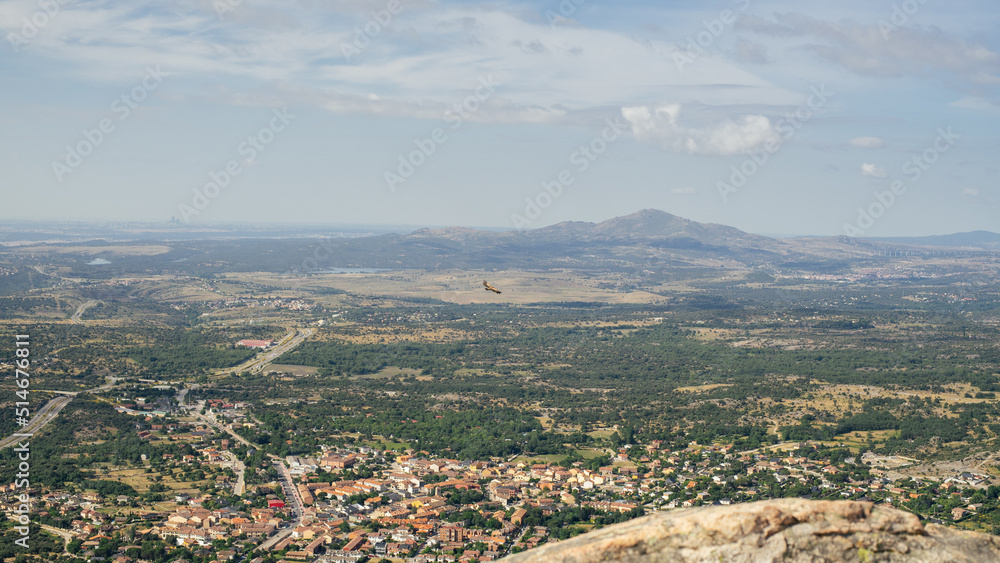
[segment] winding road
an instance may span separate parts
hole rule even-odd
[[[89,300],[77,308],[76,312],[72,316],[70,320],[74,323],[81,324],[83,322],[81,318],[82,314],[89,308],[99,303],[95,300]]]
[[[68,548],[68,544],[75,538],[69,531],[57,528],[47,525],[40,525],[40,528],[46,531],[59,536],[64,540],[64,549],[65,553],[69,553]]]

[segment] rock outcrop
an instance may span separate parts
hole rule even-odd
[[[608,561],[627,563],[721,563],[921,562],[976,563],[1000,562],[1000,538],[985,534],[963,531],[934,524],[922,524],[914,514],[867,502],[849,501],[811,501],[800,499],[782,499],[720,507],[705,507],[657,513],[505,558],[504,562],[586,563]]]

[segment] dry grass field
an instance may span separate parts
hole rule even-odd
[[[484,303],[525,303],[568,301],[588,301],[606,303],[652,303],[665,301],[663,296],[641,291],[623,292],[600,288],[599,284],[617,281],[617,276],[583,276],[567,272],[533,272],[506,270],[498,272],[457,270],[427,271],[408,270],[367,274],[321,274],[302,279],[272,274],[231,274],[230,279],[304,289],[332,288],[363,296],[430,298],[457,304]],[[485,279],[503,292],[499,295],[484,290],[482,283]]]
[[[133,246],[125,245],[115,245],[113,246],[36,246],[31,248],[31,253],[36,254],[44,253],[67,254],[83,254],[87,255],[108,254],[123,256],[150,256],[162,254],[170,252],[170,247],[163,245],[137,245]]]

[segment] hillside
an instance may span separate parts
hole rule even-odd
[[[737,505],[662,512],[612,526],[569,540],[505,558],[504,562],[586,563],[600,561],[613,561],[625,563],[701,563],[854,562],[970,562],[982,563],[1000,561],[1000,539],[989,535],[960,531],[934,524],[923,525],[914,514],[865,502],[847,501],[811,501],[799,499],[781,499]]]

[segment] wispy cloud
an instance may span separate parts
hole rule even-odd
[[[858,137],[851,139],[848,143],[851,147],[860,148],[878,148],[884,146],[884,142],[881,138],[868,136],[863,137]]]
[[[869,163],[865,163],[861,165],[861,172],[863,176],[877,178],[886,178],[888,175],[886,170],[874,164]]]
[[[861,23],[847,19],[834,22],[799,13],[777,13],[770,19],[752,15],[741,18],[736,25],[738,30],[772,38],[797,38],[802,40],[797,47],[813,54],[823,60],[861,75],[876,77],[887,77],[948,75],[952,88],[963,91],[971,90],[995,99],[1000,93],[995,89],[1000,83],[1000,55],[983,44],[958,38],[938,28],[922,28],[911,26],[898,28],[887,39],[876,22]]]
[[[574,113],[633,104],[648,104],[667,96],[682,103],[780,105],[793,103],[794,95],[725,60],[705,57],[696,71],[680,73],[668,55],[673,45],[668,41],[636,41],[629,33],[578,26],[550,26],[544,19],[526,17],[522,8],[501,4],[441,5],[413,0],[402,3],[403,9],[388,23],[377,27],[363,51],[348,60],[342,55],[343,44],[351,44],[385,2],[359,0],[331,5],[303,0],[282,4],[241,2],[221,19],[208,1],[182,0],[166,4],[145,0],[124,4],[104,0],[67,4],[63,14],[32,42],[31,50],[50,59],[71,63],[72,71],[85,80],[126,81],[147,64],[158,63],[178,77],[175,96],[188,84],[186,94],[198,97],[218,96],[228,103],[231,92],[241,92],[245,104],[261,98],[246,90],[246,83],[293,84],[318,105],[332,111],[427,118],[439,116],[443,107],[461,100],[478,76],[492,73],[506,85],[492,103],[477,114],[482,121],[533,122],[561,119]],[[0,5],[9,15],[0,22],[3,32],[16,31],[21,16],[38,9],[33,0],[6,0]],[[595,69],[600,69],[601,80],[595,80]],[[747,56],[760,57],[749,47]]]

